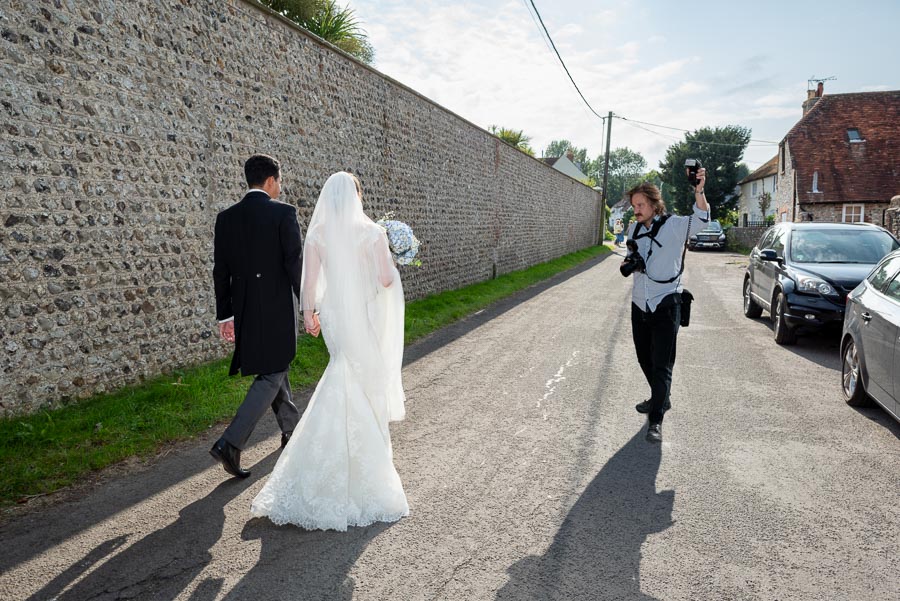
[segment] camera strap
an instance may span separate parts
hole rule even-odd
[[[662,249],[662,245],[656,240],[656,236],[661,228],[671,215],[667,213],[658,219],[646,233],[638,234],[639,230],[644,226],[639,221],[636,225],[632,239],[636,240],[645,237],[649,237],[651,242],[646,261],[647,269],[649,269],[649,261],[653,252],[653,242]],[[666,280],[658,280],[651,277],[645,269],[644,275],[653,282],[664,284],[670,283],[676,281],[681,277],[684,271],[686,253],[693,216],[692,214],[689,219],[685,241],[683,247],[680,270],[675,276]]]

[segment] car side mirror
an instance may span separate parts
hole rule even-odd
[[[778,256],[775,250],[769,249],[765,249],[760,252],[760,259],[763,261],[772,261],[780,263],[781,259]]]

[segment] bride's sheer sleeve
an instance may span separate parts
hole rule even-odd
[[[377,236],[374,244],[375,248],[375,261],[377,278],[381,286],[386,287],[390,287],[393,283],[397,274],[389,248],[387,240],[386,234],[382,233]]]
[[[309,237],[305,246],[300,300],[302,311],[317,311],[317,292],[320,282],[322,267],[320,251],[319,247],[314,238]]]

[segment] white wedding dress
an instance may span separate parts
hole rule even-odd
[[[310,224],[304,248],[304,266],[301,302],[303,309],[316,309],[331,358],[306,410],[265,485],[253,501],[250,512],[256,517],[266,516],[276,524],[292,523],[307,529],[331,529],[344,531],[350,526],[362,526],[378,521],[396,521],[410,512],[399,475],[394,467],[388,422],[404,419],[404,396],[400,374],[403,350],[404,299],[399,275],[391,259],[385,232],[365,215],[351,175],[342,172],[332,175],[323,187]]]

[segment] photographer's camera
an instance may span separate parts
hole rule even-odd
[[[628,239],[626,245],[628,251],[623,262],[620,266],[620,272],[626,278],[636,271],[641,272],[645,272],[645,263],[643,258],[639,253],[637,243],[634,239]]]
[[[699,185],[700,181],[698,177],[698,172],[702,165],[698,159],[686,159],[684,164],[689,182],[691,186],[695,187]]]

